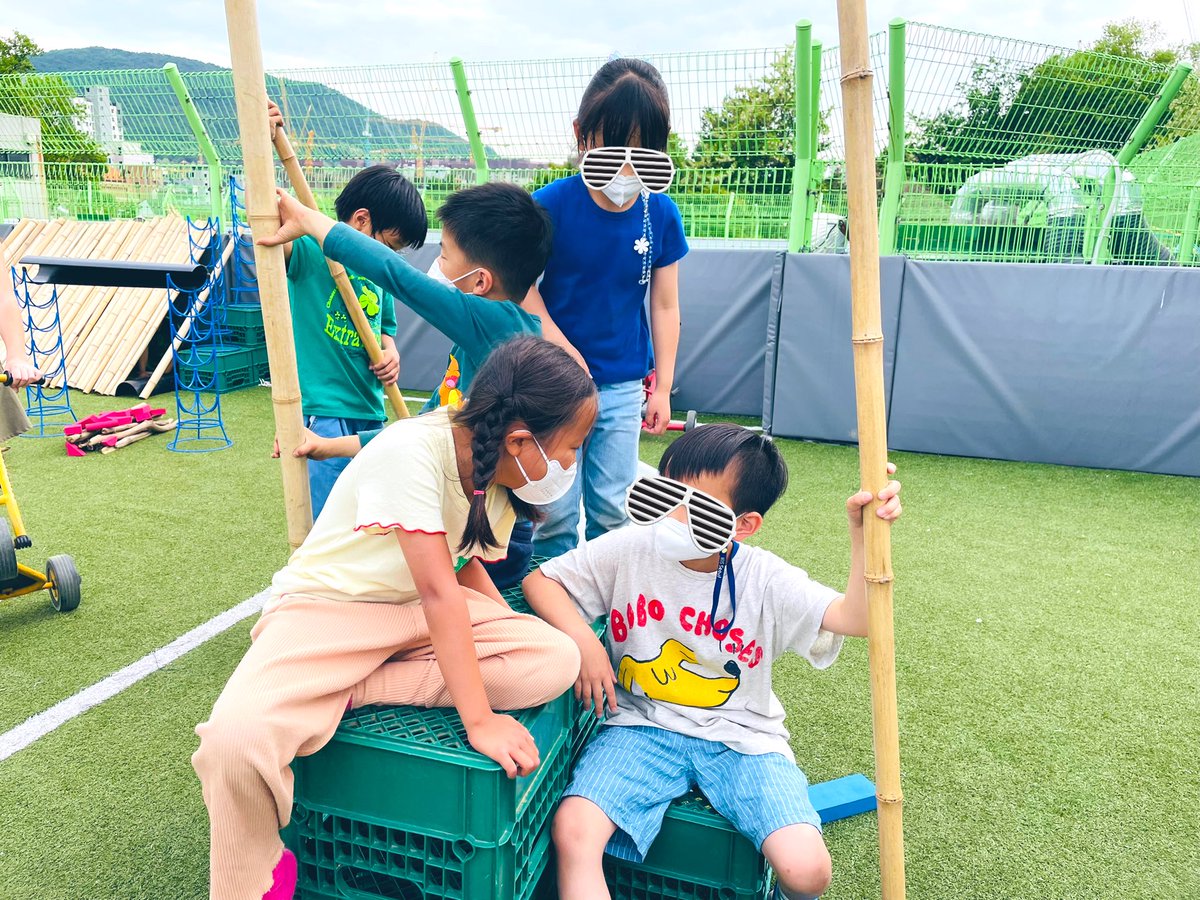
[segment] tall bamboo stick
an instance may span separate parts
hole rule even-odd
[[[277,437],[279,443],[288,538],[293,548],[299,547],[311,526],[312,519],[306,460],[292,455],[302,440],[303,432],[300,394],[282,247],[255,246],[255,259],[267,341]],[[273,158],[267,116],[267,100],[255,0],[224,0],[245,174],[247,216],[255,241],[275,234],[280,224],[276,203]]]
[[[382,350],[343,266],[339,263],[327,257],[326,262],[346,309],[372,364],[377,364],[383,360]],[[283,126],[276,130],[274,141],[275,149],[284,167],[297,198],[307,207],[314,210],[318,209],[316,201]],[[396,383],[385,386],[385,393],[397,418],[407,418],[409,412]]]
[[[875,497],[887,483],[887,446],[883,372],[884,349],[881,324],[872,84],[868,51],[866,0],[838,0],[838,9],[849,222],[852,305],[852,332],[862,487]],[[874,500],[864,512],[868,622],[868,643],[876,768],[882,897],[886,900],[903,900],[905,893],[904,859],[897,702],[896,694],[890,525],[874,514],[879,502]]]

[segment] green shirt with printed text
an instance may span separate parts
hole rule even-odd
[[[303,412],[305,416],[386,420],[383,385],[369,368],[369,359],[328,269],[324,254],[315,240],[304,236],[293,242],[288,267],[288,281]],[[396,335],[394,299],[369,280],[349,271],[348,276],[375,334]]]

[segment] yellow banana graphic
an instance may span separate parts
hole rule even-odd
[[[616,677],[625,690],[631,692],[634,682],[640,686],[645,696],[653,700],[700,708],[721,707],[740,684],[740,670],[735,662],[728,662],[724,669],[731,674],[727,677],[708,677],[683,668],[684,663],[697,664],[697,658],[691,650],[673,638],[663,643],[657,658],[641,662],[626,654],[620,661]]]

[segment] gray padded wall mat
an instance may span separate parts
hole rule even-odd
[[[896,449],[1200,476],[1200,271],[1180,268],[908,262],[900,322],[901,341],[889,419],[889,442]]]
[[[764,367],[772,272],[778,252],[770,249],[742,250],[695,248],[680,263],[681,336],[672,404],[677,417],[688,408],[725,415],[761,416],[763,411]]]
[[[680,263],[681,336],[673,403],[676,414],[691,408],[719,414],[757,416],[762,414],[764,354],[772,270],[777,252],[772,250],[740,250],[695,248]],[[433,390],[443,376],[450,341],[400,304],[397,305],[397,343],[402,359],[400,385],[411,390]],[[405,255],[409,262],[422,271],[428,270],[439,250],[438,244],[431,244]]]
[[[787,254],[779,287],[773,299],[772,323],[777,322],[773,393],[766,396],[770,432],[778,436],[852,443],[857,438],[851,333],[849,258],[843,255]],[[896,355],[901,288],[905,278],[905,258],[885,257],[881,259],[882,320],[885,343],[885,399],[890,410],[893,363]]]

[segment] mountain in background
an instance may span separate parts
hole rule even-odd
[[[199,153],[186,120],[165,77],[155,72],[168,62],[175,62],[222,160],[237,159],[240,154],[231,70],[180,56],[96,47],[48,51],[32,60],[38,72],[58,74],[81,95],[88,87],[107,86],[111,101],[119,108],[124,140],[139,143],[143,150],[164,161],[197,161]],[[285,99],[297,152],[304,158],[308,153],[309,131],[312,136],[311,157],[317,164],[359,164],[364,161],[411,164],[420,158],[425,164],[469,165],[470,149],[467,140],[440,124],[419,119],[388,118],[336,90],[318,82],[267,77],[268,93],[279,103]],[[485,154],[494,160],[499,154],[485,146]],[[142,70],[135,76],[123,74],[128,70]]]
[[[32,60],[35,69],[40,72],[53,73],[98,70],[162,68],[168,62],[175,62],[181,72],[197,72],[220,71],[223,67],[197,60],[149,52],[138,52],[94,46],[90,47],[46,51]]]

